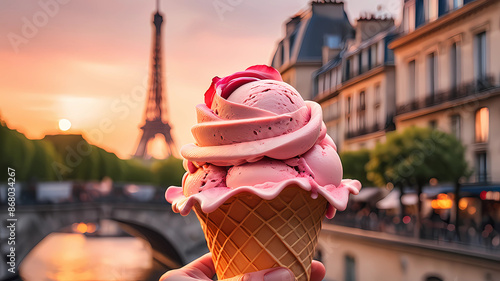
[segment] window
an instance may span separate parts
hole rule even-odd
[[[487,156],[486,152],[480,152],[476,154],[476,165],[477,181],[480,182],[486,182],[488,178],[487,169],[488,169],[487,164]]]
[[[351,97],[348,97],[347,100],[347,106],[346,104],[347,110],[347,132],[351,132],[352,130],[352,123],[350,113],[351,115],[352,106],[352,102]]]
[[[371,49],[372,53],[372,64],[374,67],[378,65],[378,43],[377,43],[373,45],[372,45]]]
[[[359,111],[360,109],[359,116],[359,128],[360,130],[364,130],[366,126],[366,120],[365,115],[366,117],[365,110],[366,106],[365,99],[365,93],[363,90],[360,94]]]
[[[415,90],[416,84],[416,67],[415,60],[413,60],[409,62],[408,67],[408,94],[409,102],[412,102],[415,98],[416,88]]]
[[[375,100],[374,111],[374,115],[373,124],[378,127],[380,120],[380,99],[381,101],[380,92],[380,84],[376,84],[378,85],[375,85]]]
[[[451,2],[451,6],[450,4],[451,9],[457,9],[463,6],[463,0],[450,0]]]
[[[475,53],[474,51],[475,56],[475,74],[476,80],[482,80],[486,77],[487,67],[487,59],[486,38],[486,32],[482,32],[475,35]]]
[[[438,0],[424,0],[425,18],[426,22],[430,22],[436,20],[438,16]]]
[[[349,80],[351,75],[351,59],[347,59],[346,61],[345,68],[345,80]]]
[[[460,54],[459,49],[457,45],[457,43],[453,43],[450,48],[450,77],[451,89],[456,89],[458,86],[460,82]]]
[[[451,133],[459,140],[461,140],[461,119],[460,115],[456,114],[451,116]]]
[[[427,67],[428,79],[427,87],[428,95],[433,97],[436,91],[436,77],[437,73],[436,69],[437,67],[437,63],[435,55],[435,53],[432,53],[427,56]]]
[[[429,121],[429,127],[432,129],[436,129],[437,127],[437,122],[436,120],[433,120]]]
[[[376,128],[378,129],[379,127],[380,117],[379,119],[380,113],[380,106],[376,106],[374,110],[374,119],[373,123]]]
[[[348,255],[346,255],[345,258],[345,281],[354,281],[356,280],[355,269],[355,259],[352,257]]]
[[[380,85],[381,84],[376,84],[375,87],[375,104],[376,106],[380,104],[381,100]]]
[[[363,65],[362,58],[363,57],[362,52],[361,50],[358,56],[358,74],[362,74],[363,72],[363,67],[362,69]]]
[[[289,59],[291,59],[292,58],[293,50],[294,47],[296,34],[298,32],[294,32],[289,38]]]
[[[370,47],[369,49],[368,47],[367,53],[368,57],[367,61],[368,65],[368,70],[371,70],[372,68],[372,47]]]
[[[324,39],[325,45],[330,49],[335,49],[340,48],[341,43],[341,39],[339,35],[326,34]]]
[[[350,114],[351,112],[351,106],[352,108],[351,103],[351,97],[348,97],[347,100],[347,113]]]
[[[489,112],[488,108],[484,107],[476,111],[475,118],[475,141],[479,143],[486,142],[488,141],[489,133]]]
[[[363,92],[360,92],[360,102],[359,106],[360,110],[365,110],[366,106],[365,100],[366,101],[365,95],[365,91],[361,91]]]
[[[411,32],[415,30],[415,6],[416,5],[412,4],[405,7],[405,12],[404,31],[407,33]]]

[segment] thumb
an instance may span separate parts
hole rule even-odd
[[[280,267],[278,268],[274,268],[248,273],[230,278],[221,280],[222,281],[295,281],[295,277],[293,273],[287,268]]]

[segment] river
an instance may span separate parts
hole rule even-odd
[[[20,267],[20,274],[24,281],[102,281],[118,280],[123,281],[139,280],[143,281],[156,280],[166,270],[153,261],[151,248],[148,242],[142,239],[134,237],[88,237],[82,234],[74,233],[52,233],[39,243],[25,259]]]

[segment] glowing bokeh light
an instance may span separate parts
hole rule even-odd
[[[82,222],[83,223],[79,223],[76,228],[78,232],[82,233],[86,233],[88,228],[87,229],[87,225],[86,224]]]
[[[446,194],[438,194],[437,199],[432,200],[431,203],[431,207],[434,209],[449,209],[453,206],[453,202],[450,197]]]

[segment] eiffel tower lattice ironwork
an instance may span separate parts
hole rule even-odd
[[[151,64],[151,73],[149,83],[145,114],[145,124],[141,127],[142,133],[137,149],[134,156],[139,157],[146,158],[150,157],[147,150],[148,143],[154,139],[157,134],[163,135],[167,148],[168,156],[173,155],[176,151],[175,145],[171,133],[171,127],[168,121],[168,115],[166,111],[166,98],[164,98],[162,89],[162,70],[161,55],[162,51],[161,44],[161,26],[163,22],[163,18],[159,11],[159,1],[157,1],[157,11],[154,15],[153,19],[153,23],[155,27],[155,33],[153,36],[153,54]]]

